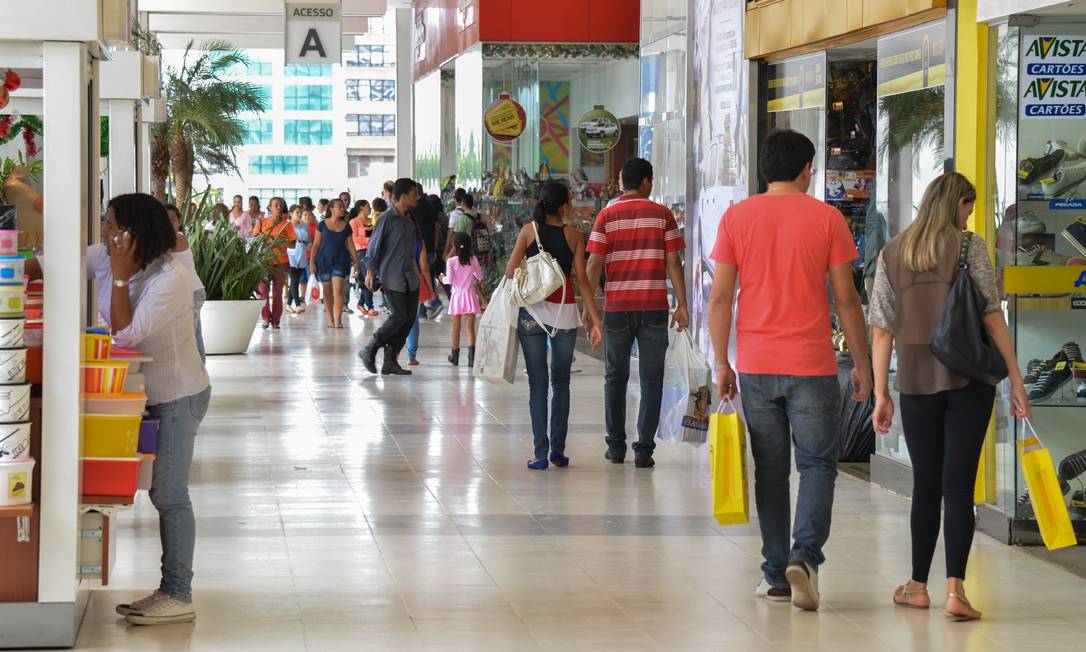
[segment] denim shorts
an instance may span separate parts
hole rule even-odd
[[[329,271],[318,271],[318,280],[322,283],[331,283],[333,278],[347,278],[349,275],[349,268],[345,270],[339,268],[335,268]]]

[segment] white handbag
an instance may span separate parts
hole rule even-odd
[[[539,253],[529,258],[525,258],[515,271],[509,291],[509,300],[514,307],[525,309],[536,322],[553,338],[557,333],[559,328],[547,329],[533,307],[544,301],[561,287],[562,291],[562,310],[566,307],[565,303],[567,287],[565,274],[556,259],[550,254],[546,252],[540,239],[538,226],[533,220],[532,225],[534,230],[535,240]]]

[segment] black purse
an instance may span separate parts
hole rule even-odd
[[[949,369],[956,374],[972,380],[995,386],[1008,376],[1008,369],[1001,354],[991,341],[982,321],[987,301],[973,281],[969,273],[968,254],[971,238],[971,234],[963,233],[956,274],[949,295],[928,344],[932,354]]]

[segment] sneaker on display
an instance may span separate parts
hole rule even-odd
[[[1070,515],[1079,519],[1086,519],[1086,491],[1078,490],[1072,494],[1069,509]]]
[[[1086,405],[1086,378],[1076,379],[1076,402],[1081,405]]]
[[[1063,364],[1062,368],[1054,368],[1043,371],[1034,384],[1029,394],[1029,401],[1032,403],[1039,403],[1049,399],[1072,378],[1072,372],[1069,366]]]
[[[1046,226],[1044,222],[1039,219],[1033,211],[1026,211],[1016,218],[1016,225],[1017,231],[1020,235],[1033,234],[1042,234],[1046,232]]]
[[[1066,152],[1062,149],[1057,149],[1039,158],[1027,157],[1020,161],[1018,168],[1018,174],[1020,185],[1030,185],[1047,176],[1055,170],[1065,160]]]
[[[1046,142],[1044,150],[1045,155],[1050,155],[1058,151],[1062,150],[1065,156],[1064,161],[1076,161],[1083,158],[1083,153],[1078,149],[1071,147],[1066,141],[1059,139],[1053,139]],[[1083,143],[1080,139],[1080,145]]]
[[[1069,363],[1083,363],[1084,361],[1080,346],[1075,342],[1071,341],[1066,343],[1062,346],[1060,351]]]
[[[1048,360],[1030,359],[1026,366],[1026,373],[1023,379],[1024,384],[1031,385],[1037,381],[1037,379],[1041,372],[1045,370],[1048,363]]]
[[[1084,473],[1086,473],[1086,449],[1084,449],[1066,456],[1058,465],[1058,476],[1062,481],[1069,482],[1077,478]]]
[[[1034,514],[1028,488],[1026,488],[1016,501],[1016,508],[1017,516],[1023,518],[1033,518]]]
[[[1086,178],[1086,165],[1076,165],[1076,166],[1058,168],[1050,177],[1045,178],[1040,181],[1043,195],[1045,199],[1054,199],[1070,193],[1076,189]]]

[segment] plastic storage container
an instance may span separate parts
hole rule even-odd
[[[0,256],[17,256],[19,252],[18,247],[18,238],[19,230],[4,229],[0,231]]]
[[[25,317],[12,317],[10,318],[0,318],[0,348],[14,348],[23,347],[25,343],[24,331],[26,322]]]
[[[27,354],[26,348],[18,348],[16,349],[0,349],[0,384],[23,384],[26,380]]]
[[[0,462],[0,506],[12,506],[29,504],[32,500],[32,493],[33,470],[35,463],[35,459],[29,458],[22,460],[7,462]]]
[[[93,333],[85,333],[82,337],[82,359],[85,361],[104,361],[110,359],[110,355],[112,343],[112,339],[109,335]]]
[[[24,285],[24,271],[25,259],[18,256],[1,255],[0,258],[0,284],[9,285],[13,284]]]
[[[82,476],[82,494],[86,496],[131,497],[135,495],[137,488],[141,456],[129,458],[81,458]]]
[[[8,423],[21,422],[27,419],[29,414],[31,385],[27,383],[16,385],[0,385],[0,423]]]
[[[23,460],[29,458],[31,439],[31,422],[27,421],[19,423],[0,424],[0,462],[7,462],[15,460]]]
[[[82,396],[84,413],[106,415],[119,415],[136,416],[141,415],[145,411],[147,398],[145,394],[122,394],[113,395],[97,394],[86,394]]]
[[[101,394],[116,395],[124,392],[128,371],[128,363],[115,361],[97,361],[93,362],[85,362],[82,366],[84,385],[84,392],[91,394]]]
[[[24,285],[21,283],[17,285],[0,285],[0,316],[17,317],[24,315]]]
[[[42,358],[43,350],[41,345],[27,347],[27,363],[26,382],[34,384],[41,384],[43,380]]]
[[[139,439],[137,449],[139,453],[152,454],[157,454],[157,444],[160,419],[143,419],[140,424]]]
[[[102,457],[119,458],[134,457],[137,452],[141,416],[84,414],[83,419],[82,457]]]

